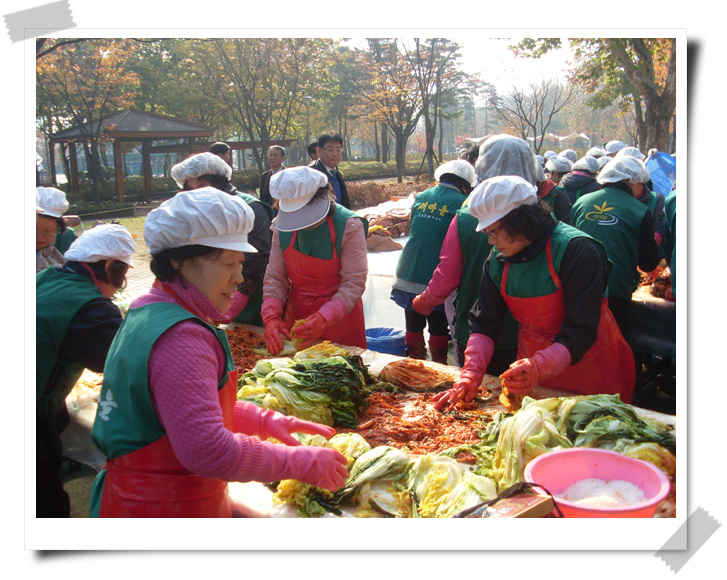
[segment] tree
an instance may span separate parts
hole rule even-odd
[[[136,48],[130,39],[90,39],[81,43],[60,43],[51,51],[45,51],[42,57],[36,60],[37,117],[53,116],[52,124],[58,125],[57,129],[75,126],[83,136],[82,142],[92,183],[93,201],[100,203],[100,185],[110,194],[101,169],[99,143],[103,137],[99,135],[101,121],[104,116],[130,106],[138,80],[136,74],[127,70],[126,66],[129,56]]]
[[[372,120],[380,123],[383,132],[384,127],[391,133],[395,140],[395,159],[397,167],[397,181],[402,183],[405,172],[405,161],[408,139],[416,128],[422,112],[421,95],[416,81],[396,39],[368,39],[369,51],[357,51],[356,56],[360,61],[362,69],[365,73],[352,84],[356,92],[370,108]]]
[[[463,74],[457,74],[456,65],[456,60],[459,56],[459,45],[449,40],[442,38],[426,39],[423,43],[420,38],[415,38],[413,47],[409,49],[404,48],[403,54],[411,68],[421,96],[421,115],[424,121],[425,133],[425,158],[428,164],[428,175],[430,180],[434,179],[434,162],[436,158],[434,150],[434,142],[440,122],[440,115],[443,95],[448,92],[454,92],[463,79]],[[441,163],[441,149],[439,158],[437,164]]]
[[[575,62],[570,76],[571,81],[585,88],[591,95],[590,106],[600,108],[616,102],[620,103],[622,112],[634,109],[639,148],[644,151],[654,148],[669,151],[669,129],[676,111],[676,39],[646,38],[593,38],[589,39],[569,39],[574,50]],[[528,39],[511,47],[517,54],[536,58],[561,45],[561,39]]]
[[[527,140],[532,133],[533,148],[539,153],[546,135],[546,131],[553,121],[555,115],[573,100],[574,95],[554,80],[543,80],[539,83],[531,83],[527,89],[520,89],[514,86],[506,97],[496,101],[496,110],[499,116],[523,139]]]
[[[194,44],[193,58],[197,63],[201,80],[210,88],[212,93],[225,107],[230,119],[250,141],[261,141],[261,147],[251,149],[259,171],[263,171],[266,160],[265,152],[270,141],[274,139],[298,138],[306,132],[299,119],[304,118],[306,98],[317,94],[318,86],[326,86],[329,73],[327,67],[329,44],[325,39],[288,38],[284,39],[244,38],[240,39],[217,39],[210,41],[199,41]]]

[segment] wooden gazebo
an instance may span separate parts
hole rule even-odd
[[[116,192],[118,201],[123,202],[125,197],[123,164],[120,143],[125,142],[141,142],[142,166],[145,193],[147,201],[151,201],[151,181],[152,175],[150,155],[160,149],[164,151],[180,151],[193,152],[197,139],[209,140],[214,136],[215,128],[158,114],[131,109],[102,118],[100,122],[84,125],[82,130],[76,127],[57,132],[49,138],[50,167],[55,181],[54,171],[55,167],[54,147],[56,143],[74,143],[87,139],[89,135],[103,136],[113,144]],[[71,191],[76,194],[79,190],[78,166],[75,145],[68,148],[71,173]],[[152,148],[152,141],[185,139],[185,143]]]

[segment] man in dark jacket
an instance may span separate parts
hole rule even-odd
[[[340,162],[342,157],[343,143],[342,136],[336,133],[330,132],[324,134],[319,137],[317,149],[319,158],[311,167],[327,175],[330,183],[336,195],[336,202],[350,210],[350,204],[346,185],[343,177],[338,170],[337,166]]]
[[[278,145],[273,145],[268,148],[267,155],[268,163],[271,168],[261,174],[259,190],[260,194],[260,200],[272,207],[273,200],[270,194],[269,187],[270,179],[273,174],[284,169],[283,164],[285,160],[285,149]]]

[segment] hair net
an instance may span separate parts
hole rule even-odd
[[[559,155],[560,157],[564,157],[573,163],[577,161],[578,157],[577,153],[575,150],[571,149],[567,149],[562,151],[561,151]]]
[[[46,215],[52,217],[59,218],[68,210],[69,204],[63,191],[52,187],[44,187],[40,186],[36,188],[36,208],[41,208],[41,211],[36,210],[37,215]]]
[[[612,140],[607,143],[605,147],[606,152],[609,156],[613,155],[627,146],[624,143],[618,140]]]
[[[476,231],[481,231],[497,221],[521,205],[535,205],[538,201],[537,188],[532,184],[517,176],[497,176],[481,182],[470,195],[469,207],[470,213],[479,221]]]
[[[198,178],[204,175],[217,175],[225,178],[229,180],[232,176],[232,168],[219,156],[209,152],[205,152],[193,155],[172,167],[171,172],[172,177],[180,188],[183,188],[186,181],[190,178]]]
[[[478,180],[474,167],[466,160],[459,159],[457,160],[449,161],[439,166],[435,171],[434,176],[436,180],[440,180],[441,176],[449,173],[458,176],[468,183],[473,187],[477,184]]]
[[[626,147],[618,151],[615,157],[619,157],[628,156],[633,157],[642,161],[646,158],[637,148],[633,147]]]
[[[598,176],[597,180],[600,184],[615,183],[623,181],[627,181],[632,184],[639,183],[644,183],[649,180],[650,174],[643,162],[633,157],[626,156],[618,158],[614,158],[602,168]]]
[[[544,153],[544,157],[547,161],[550,157],[556,156],[557,154],[557,153],[551,150],[549,150]]]
[[[113,259],[119,260],[133,267],[131,258],[135,250],[135,243],[131,234],[125,227],[118,224],[99,224],[76,238],[63,256],[69,261],[94,263],[102,260]]]
[[[483,180],[493,177],[505,175],[519,176],[534,185],[539,181],[545,181],[545,177],[542,169],[528,143],[522,139],[508,135],[497,135],[489,138],[481,145],[478,159],[475,166],[478,176]],[[543,179],[539,179],[539,169]]]
[[[596,175],[601,167],[597,158],[593,157],[586,156],[576,161],[573,167],[574,170],[583,171],[587,171]]]
[[[612,160],[609,156],[604,156],[597,158],[597,160],[599,164],[599,168],[602,168]]]
[[[607,156],[607,154],[606,150],[600,147],[593,147],[587,151],[586,156],[589,157],[601,158],[602,157]]]
[[[549,158],[545,165],[546,169],[552,172],[556,172],[562,174],[570,172],[573,168],[573,163],[567,158],[556,155]]]
[[[147,215],[144,228],[144,235],[150,254],[154,255],[164,250],[189,245],[201,245],[215,248],[226,249],[251,253],[258,251],[248,243],[247,234],[252,230],[254,219],[254,211],[238,196],[225,193],[212,187],[204,187],[195,190],[179,192],[172,198],[165,201]]]

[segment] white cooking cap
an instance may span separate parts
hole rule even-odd
[[[561,151],[559,154],[560,157],[564,157],[573,163],[577,162],[578,156],[578,155],[576,151],[572,149],[568,149]]]
[[[248,241],[247,234],[253,229],[254,211],[238,196],[225,193],[212,187],[205,187],[194,190],[179,192],[172,198],[163,202],[160,206],[149,213],[145,219],[144,235],[150,254],[154,255],[164,250],[191,245],[199,245],[252,253],[257,251]]]
[[[330,196],[320,196],[314,199],[316,192],[328,184],[328,177],[324,173],[306,166],[287,168],[274,174],[270,181],[270,196],[279,201],[279,209],[276,220],[276,227],[282,232],[296,231],[314,225],[326,216],[330,208]]]
[[[601,166],[598,159],[594,157],[589,156],[585,156],[575,162],[573,166],[573,170],[586,171],[595,174],[597,174]]]
[[[462,159],[458,159],[443,163],[435,170],[434,177],[438,182],[443,174],[453,174],[463,179],[473,187],[477,184],[478,180],[474,166],[467,161]]]
[[[634,147],[624,147],[623,149],[619,150],[615,157],[619,157],[628,156],[633,157],[642,161],[646,158],[639,150],[638,148]]]
[[[544,153],[544,157],[547,161],[550,157],[556,156],[557,154],[555,151],[549,150]]]
[[[606,152],[609,156],[613,155],[627,146],[624,143],[618,140],[612,140],[607,143],[605,148]]]
[[[642,161],[633,157],[625,156],[615,158],[606,164],[601,170],[597,178],[598,183],[603,184],[620,182],[625,180],[632,184],[639,183],[644,183],[648,181],[650,177],[650,172]]]
[[[63,256],[69,261],[93,263],[109,259],[115,259],[134,267],[131,258],[135,251],[135,243],[131,234],[124,226],[117,224],[100,224],[84,232],[74,240]]]
[[[546,169],[552,172],[557,172],[563,174],[570,172],[573,168],[573,163],[568,159],[559,155],[556,155],[549,158],[545,165],[545,169]]]
[[[600,158],[608,155],[605,149],[600,147],[593,147],[587,151],[586,154],[587,157],[591,157]]]
[[[204,175],[217,175],[225,178],[229,180],[232,176],[232,169],[222,158],[215,154],[208,152],[205,152],[193,155],[172,167],[171,172],[172,177],[180,188],[183,188],[186,181],[190,178],[197,178]]]
[[[538,201],[537,188],[519,176],[499,176],[484,180],[476,187],[470,195],[469,207],[470,213],[479,221],[476,231],[481,231],[497,221],[521,205],[535,205]]]
[[[68,210],[69,204],[63,191],[52,187],[46,187],[38,186],[36,189],[36,206],[42,208],[40,212],[36,210],[39,215],[46,215],[52,217],[59,218]]]

